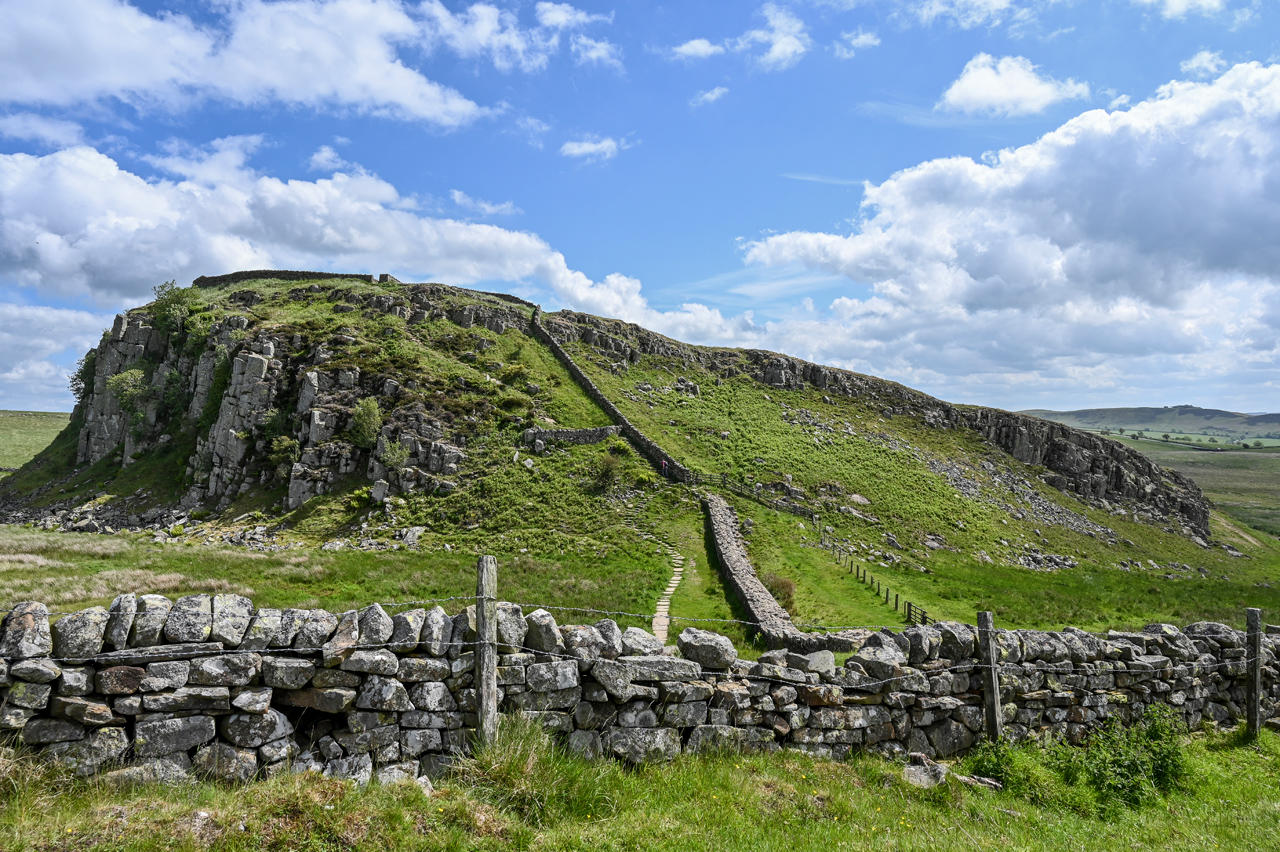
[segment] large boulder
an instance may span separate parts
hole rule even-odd
[[[54,650],[49,619],[49,611],[43,603],[29,601],[16,604],[0,625],[0,656],[11,660],[47,656]]]
[[[677,645],[685,658],[696,662],[705,668],[714,669],[727,669],[738,657],[737,652],[731,640],[724,636],[712,632],[690,627],[683,630],[677,638]]]

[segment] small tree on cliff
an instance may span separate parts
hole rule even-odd
[[[371,449],[375,444],[382,427],[382,414],[377,399],[370,397],[364,397],[357,402],[353,412],[347,435],[352,444],[363,449]]]

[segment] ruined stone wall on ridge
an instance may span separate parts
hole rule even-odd
[[[475,610],[409,609],[391,614],[378,604],[338,614],[322,610],[261,608],[236,595],[192,595],[173,601],[159,595],[121,594],[107,608],[95,607],[52,620],[42,603],[17,604],[0,625],[0,731],[81,775],[103,773],[114,782],[177,781],[196,774],[237,781],[274,773],[310,770],[357,780],[431,777],[469,749],[477,722]],[[789,749],[837,759],[863,747],[891,756],[912,752],[947,758],[973,745],[983,729],[982,667],[974,627],[952,622],[861,634],[843,666],[830,651],[768,651],[757,660],[740,659],[730,639],[690,627],[669,647],[646,631],[604,618],[589,624],[559,625],[549,611],[500,602],[497,611],[497,685],[500,712],[535,718],[581,754],[642,762],[724,747],[764,751]],[[1245,702],[1246,644],[1243,633],[1218,623],[1197,623],[1183,629],[1156,623],[1137,633],[1001,630],[996,635],[1001,706],[1007,735],[1014,740],[1056,734],[1077,742],[1105,720],[1132,721],[1153,705],[1167,706],[1188,726],[1239,719]],[[1275,714],[1280,693],[1275,636],[1264,636],[1262,658],[1263,718]]]

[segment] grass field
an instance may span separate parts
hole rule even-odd
[[[20,467],[45,448],[68,423],[70,415],[65,413],[16,411],[0,411],[0,479],[8,475],[8,470]]]
[[[1242,745],[1232,734],[1197,735],[1185,748],[1186,775],[1179,790],[1149,799],[1144,806],[1099,811],[1089,790],[1069,786],[1051,776],[1030,753],[1032,786],[1003,792],[968,788],[952,778],[930,791],[910,787],[902,780],[900,766],[867,754],[836,763],[794,754],[685,756],[668,765],[627,770],[609,761],[589,763],[552,750],[543,737],[522,728],[439,782],[430,796],[411,784],[354,788],[351,783],[313,776],[279,776],[249,789],[201,783],[175,788],[113,789],[101,783],[77,781],[0,757],[0,847],[13,852],[55,850],[140,852],[209,849],[236,852],[251,850],[671,849],[706,850],[969,850],[979,848],[1027,850],[1182,850],[1270,848],[1280,828],[1275,792],[1280,784],[1280,738],[1266,731],[1255,746]]]

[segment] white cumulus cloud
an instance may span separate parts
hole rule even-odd
[[[776,267],[799,266],[848,277],[851,292],[833,301],[823,327],[777,329],[772,344],[788,340],[799,352],[959,395],[991,400],[1014,394],[1079,395],[1083,383],[1121,393],[1159,386],[1175,396],[1185,384],[1221,387],[1243,402],[1249,388],[1280,387],[1280,245],[1273,238],[1280,225],[1280,202],[1269,189],[1280,181],[1280,67],[1243,63],[1209,83],[1177,82],[1123,112],[1087,111],[1029,145],[996,153],[980,162],[963,156],[927,161],[865,188],[861,215],[850,233],[784,232],[750,243],[747,260]]]
[[[722,45],[715,44],[704,38],[696,38],[685,42],[673,48],[671,52],[674,57],[680,59],[701,59],[724,53],[725,49]]]
[[[563,156],[588,160],[610,160],[629,145],[623,140],[619,140],[612,137],[601,137],[589,136],[581,139],[567,141],[560,147],[560,152]]]
[[[1172,19],[1184,17],[1191,13],[1211,15],[1221,12],[1226,8],[1226,0],[1133,0],[1136,4],[1147,7],[1155,7],[1163,17]]]
[[[853,59],[857,53],[866,49],[880,45],[881,39],[874,33],[859,29],[854,31],[842,32],[839,40],[833,44],[832,49],[835,55],[841,59]]]
[[[1180,63],[1180,68],[1183,72],[1199,78],[1210,77],[1219,73],[1227,66],[1220,53],[1207,50],[1201,50],[1188,59]]]
[[[796,64],[811,47],[812,40],[803,21],[789,10],[774,3],[765,3],[759,12],[765,19],[766,27],[749,30],[734,41],[733,48],[739,51],[752,51],[761,46],[765,48],[763,52],[755,54],[755,60],[761,68],[771,71],[785,70]]]
[[[496,203],[474,198],[462,191],[454,188],[450,193],[451,200],[459,208],[485,216],[504,215],[516,215],[523,212],[511,201]]]
[[[65,146],[77,144],[83,141],[83,129],[78,123],[32,113],[16,113],[8,115],[0,116],[0,136],[15,139],[37,142],[54,146]]]
[[[697,107],[713,103],[729,93],[729,88],[722,86],[718,86],[711,89],[699,92],[690,100],[690,106]]]
[[[938,106],[961,112],[1010,116],[1027,115],[1037,113],[1062,100],[1088,98],[1090,93],[1089,85],[1070,79],[1060,81],[1038,74],[1035,66],[1026,57],[1014,56],[996,58],[986,53],[979,53],[966,64],[960,75],[943,94]]]
[[[594,64],[609,67],[619,71],[623,70],[621,49],[615,44],[603,39],[595,39],[582,34],[575,34],[571,41],[571,51],[577,64],[582,65]]]

